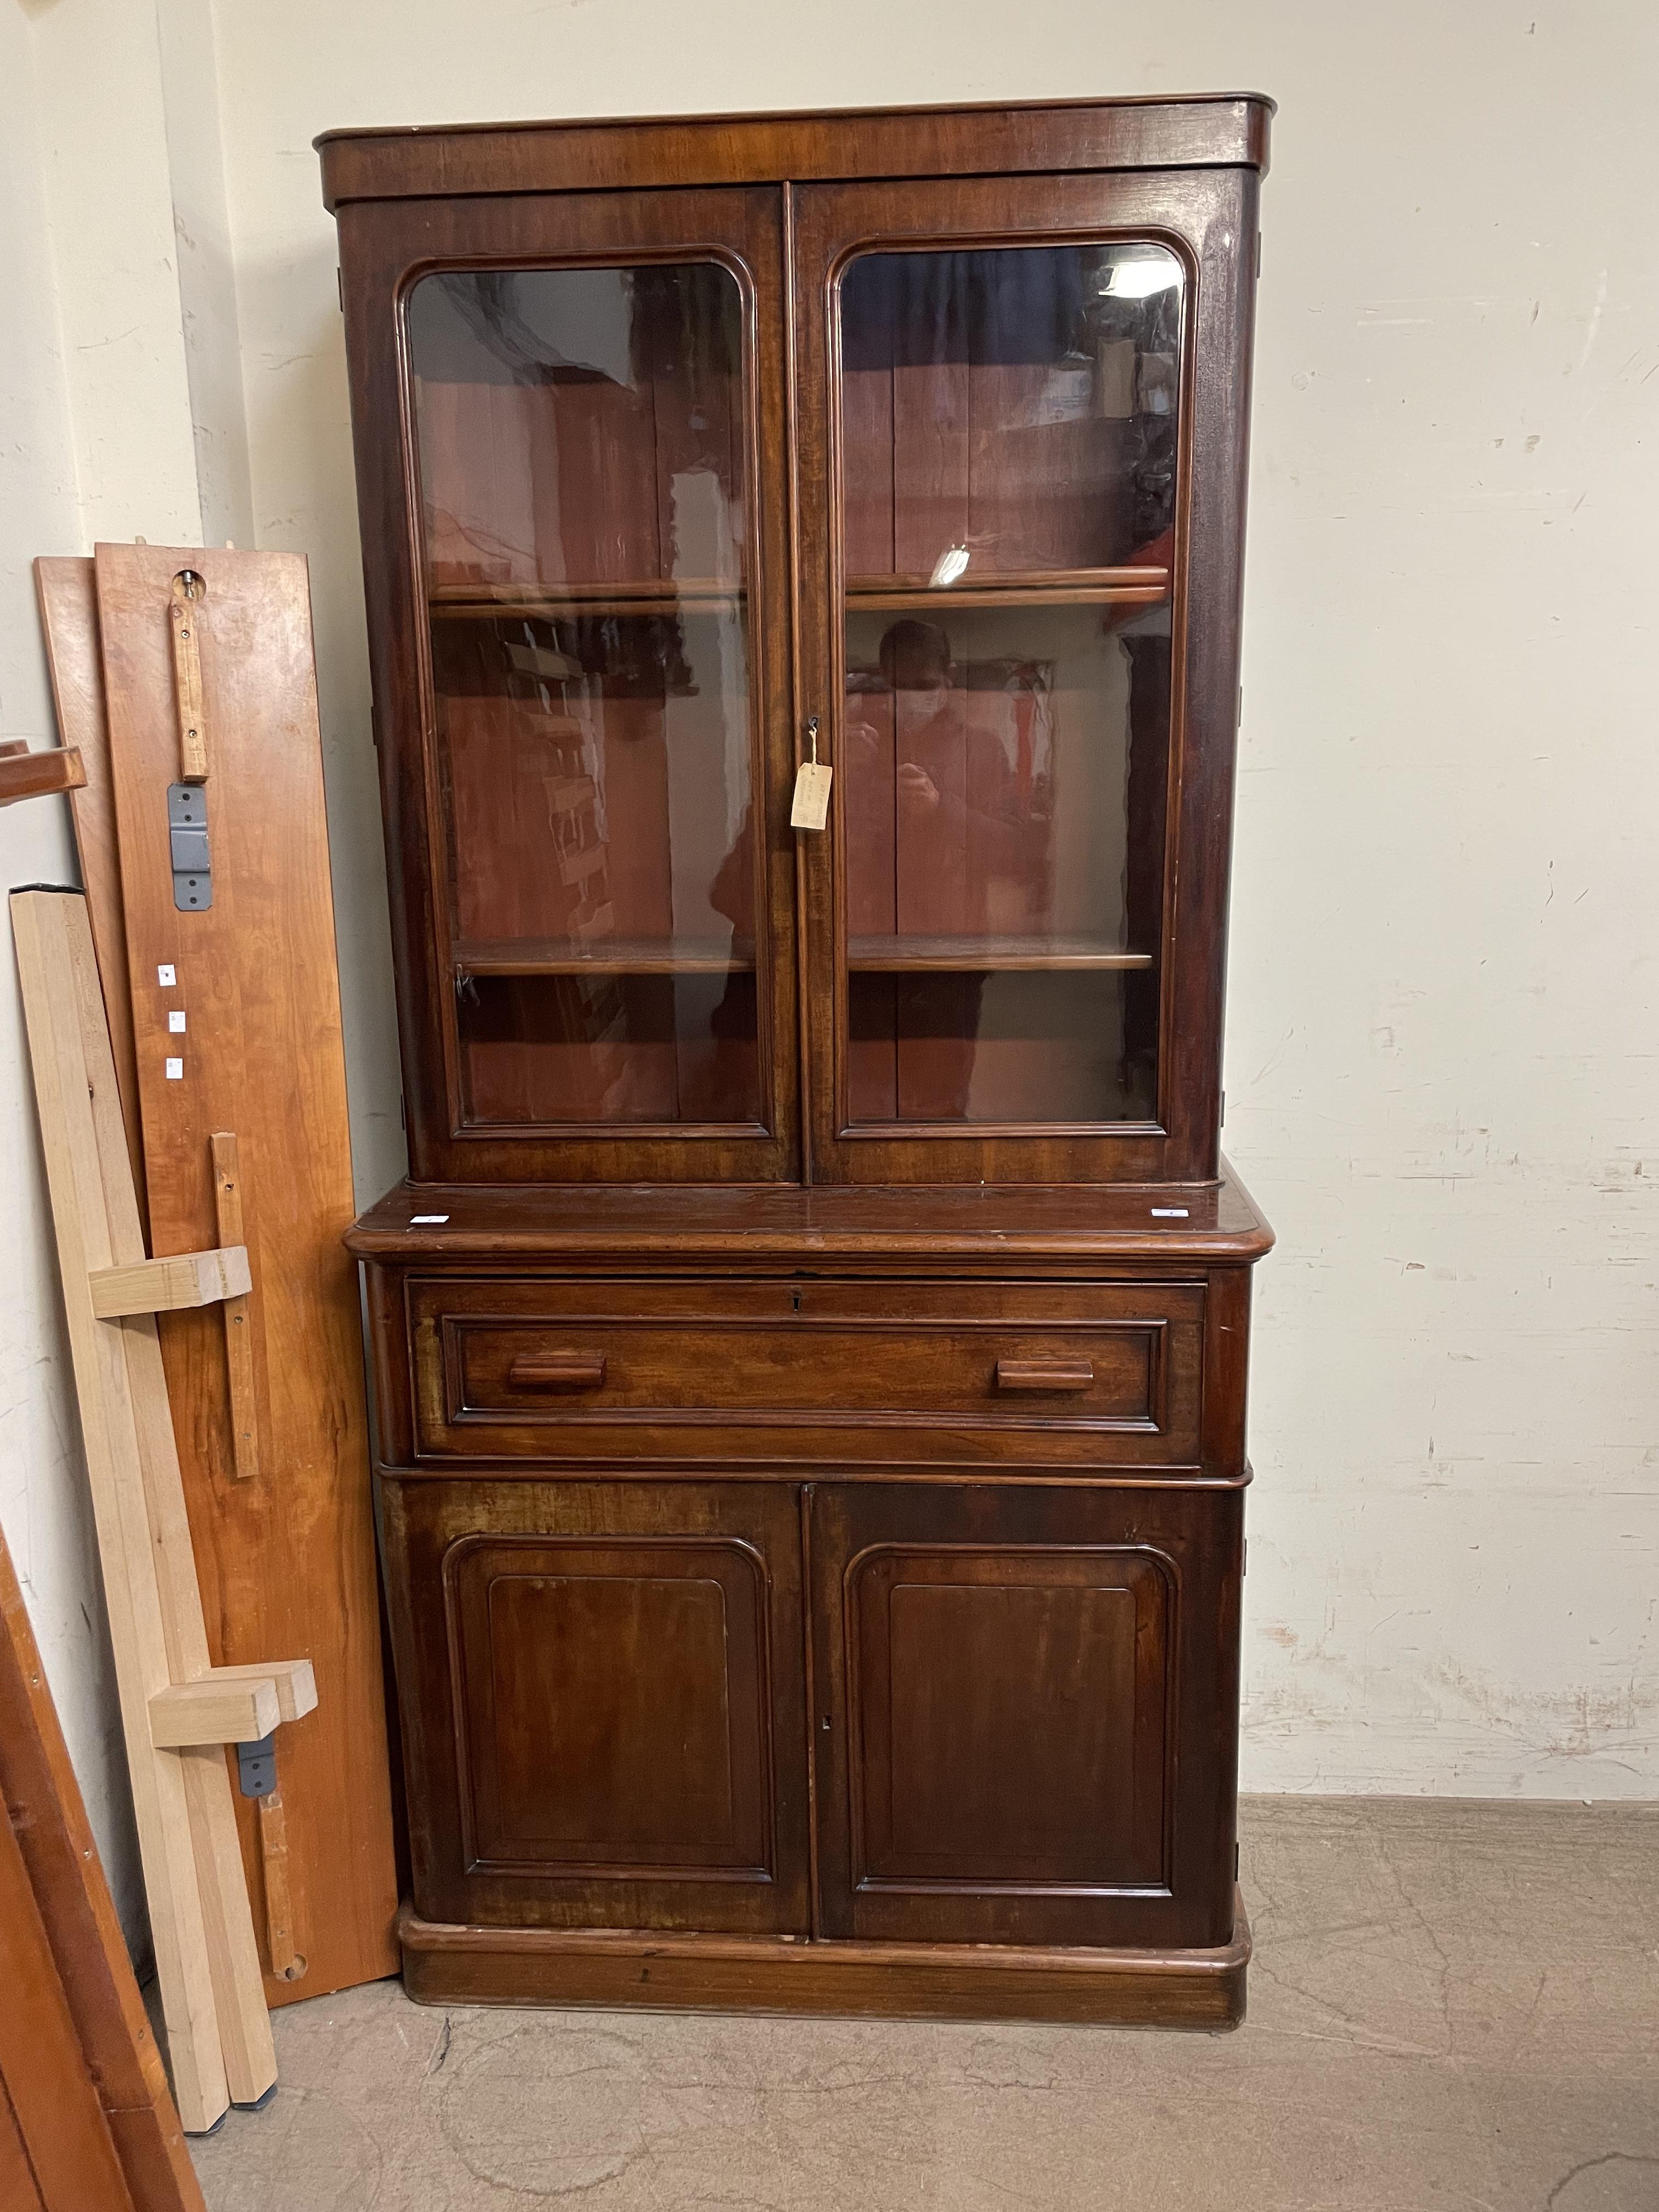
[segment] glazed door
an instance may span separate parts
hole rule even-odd
[[[1218,1945],[1232,1933],[1240,1491],[1066,1487],[984,1483],[969,1486],[819,1486],[809,1504],[821,1931],[860,1939],[1079,1945]]]
[[[388,1570],[406,1766],[416,1910],[428,1920],[499,1926],[658,1928],[805,1934],[808,1927],[804,1644],[798,1492],[784,1483],[387,1480],[385,1491]]]
[[[789,726],[780,193],[716,191],[364,204],[343,214],[364,519],[392,506],[383,539],[368,529],[378,684],[397,954],[404,975],[406,1097],[413,1173],[420,1179],[764,1180],[793,1176],[798,1158],[793,844],[783,824]]]
[[[835,770],[829,828],[799,833],[808,869],[813,1176],[856,1182],[1189,1179],[1214,1173],[1225,858],[1214,831],[1233,737],[1244,322],[1238,260],[1248,181],[1241,171],[1168,177],[1026,178],[812,188],[799,192],[795,313],[800,355],[801,705]]]

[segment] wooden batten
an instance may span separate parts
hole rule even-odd
[[[14,892],[10,905],[140,1844],[175,2094],[186,2131],[211,2127],[230,2101],[255,2101],[275,2078],[275,2062],[256,1978],[246,1972],[252,1939],[239,1869],[234,1893],[205,1893],[198,1880],[198,1833],[223,1832],[232,1814],[222,1754],[214,1753],[222,1790],[192,1789],[182,1754],[156,1748],[150,1735],[149,1702],[175,1680],[207,1671],[205,1640],[153,1316],[101,1322],[93,1310],[92,1273],[137,1262],[143,1255],[114,1072],[84,900],[76,893]]]
[[[90,1279],[94,1312],[101,1318],[188,1309],[224,1302],[246,1295],[252,1286],[246,1248],[239,1244],[203,1252],[136,1262],[125,1267],[96,1271]]]

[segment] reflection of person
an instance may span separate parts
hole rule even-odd
[[[945,718],[957,677],[947,633],[938,625],[908,618],[892,624],[882,637],[878,661],[888,690],[908,695],[909,710],[902,719],[902,732],[896,715],[895,743],[937,729],[943,734],[951,729]],[[896,801],[907,814],[927,815],[939,808],[941,794],[931,775],[915,761],[896,761]]]
[[[908,617],[890,625],[877,653],[880,683],[893,702],[892,787],[897,878],[892,921],[900,935],[941,938],[1030,932],[1048,907],[1048,790],[1033,776],[1034,671],[1022,665],[981,664],[965,687],[943,624]],[[968,1119],[988,968],[950,969],[923,969],[896,978],[893,1017],[899,1050],[894,1110],[905,1120],[945,1121]],[[882,750],[873,728],[861,731],[869,757],[865,774],[877,774]],[[1012,749],[1005,704],[1012,678]]]
[[[1001,673],[1001,686],[977,685],[963,693],[946,630],[936,623],[906,618],[892,624],[882,637],[878,660],[886,688],[895,695],[895,802],[901,823],[931,830],[925,848],[911,849],[911,882],[901,884],[900,931],[1037,933],[1048,926],[1051,899],[1052,789],[1048,767],[1038,772],[1035,756],[1036,711],[1044,672],[1038,663],[987,664],[981,674]],[[971,710],[975,691],[984,703],[1012,699],[1012,750],[1000,714],[993,723]],[[919,876],[914,864],[925,851],[937,855],[927,874]]]

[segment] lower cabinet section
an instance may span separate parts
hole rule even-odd
[[[1115,1954],[1200,1991],[1203,2017],[1237,2016],[1229,1975],[1243,1985],[1233,1866],[1241,1492],[1153,1482],[1141,1488],[974,1481],[440,1479],[386,1476],[384,1528],[410,1812],[415,1900],[405,1937],[416,1993],[479,1995],[478,1956],[518,1958],[520,1991],[623,2002],[635,1960],[655,2002],[728,2002],[717,1992],[769,1960],[757,1989],[800,1948],[823,1956],[767,2000],[821,2009],[906,2009],[833,1992],[890,1961],[941,1995],[910,2008],[972,2011],[973,1946],[1006,1947],[1001,1966],[1037,1975],[1034,1954],[1065,1946],[1073,1979],[1053,1988],[1057,2016],[1123,2016],[1084,1983],[1125,1972]],[[986,2009],[1045,2010],[1024,1998]]]

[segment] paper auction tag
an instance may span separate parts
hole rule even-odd
[[[801,763],[798,769],[790,817],[792,828],[821,832],[826,828],[832,775],[831,765],[813,761]]]

